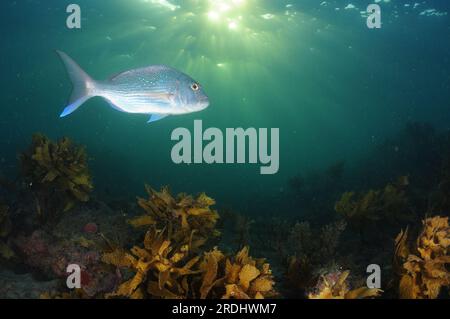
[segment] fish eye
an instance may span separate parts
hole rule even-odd
[[[199,86],[197,83],[193,83],[192,85],[191,83],[191,89],[194,91],[198,91],[200,87]]]

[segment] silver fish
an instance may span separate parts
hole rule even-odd
[[[201,85],[186,74],[165,65],[157,65],[125,71],[103,82],[93,80],[76,62],[63,52],[57,51],[66,68],[73,85],[73,89],[68,106],[61,113],[60,117],[64,117],[74,112],[85,102],[93,97],[99,96],[105,99],[115,109],[127,113],[150,114],[149,123],[159,120],[169,115],[185,114],[200,111],[209,106],[209,100]]]

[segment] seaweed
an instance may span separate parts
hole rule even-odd
[[[144,210],[145,214],[130,220],[129,223],[135,227],[143,227],[154,226],[159,229],[167,228],[168,236],[172,242],[179,244],[189,245],[190,249],[195,251],[205,244],[207,240],[220,237],[220,232],[215,228],[219,216],[217,212],[210,207],[216,203],[215,201],[203,193],[195,197],[182,193],[173,198],[167,187],[163,187],[159,193],[146,184],[146,190],[149,196],[149,199],[138,198],[138,205]]]
[[[400,276],[399,287],[399,296],[403,299],[433,299],[438,298],[442,287],[450,287],[450,272],[448,268],[450,261],[449,249],[450,245],[450,228],[448,222],[448,217],[443,217],[437,216],[423,220],[423,228],[417,239],[415,246],[411,248],[408,242],[408,229],[400,232],[395,241],[395,247],[394,266]]]
[[[63,138],[56,142],[51,141],[45,136],[41,134],[35,134],[32,139],[32,143],[29,150],[20,155],[21,169],[22,175],[25,182],[29,186],[35,201],[35,205],[39,221],[44,223],[50,221],[55,221],[60,213],[66,212],[73,208],[77,203],[89,201],[89,197],[93,187],[90,174],[88,169],[86,152],[83,147],[73,144],[71,140],[67,138]]]
[[[102,261],[119,269],[126,269],[130,276],[113,292],[105,296],[109,298],[119,297],[132,298],[217,298],[261,298],[273,294],[273,281],[269,265],[262,260],[251,258],[248,254],[248,247],[244,247],[236,256],[226,256],[216,248],[206,252],[202,249],[220,234],[215,227],[220,214],[210,208],[216,202],[203,193],[196,198],[183,194],[173,197],[166,186],[159,193],[147,185],[148,199],[138,198],[138,205],[145,210],[145,214],[128,221],[135,227],[148,227],[142,245],[135,245],[129,252],[119,247],[103,254]]]
[[[188,296],[189,291],[188,276],[200,272],[193,269],[201,257],[197,256],[191,258],[190,253],[190,248],[188,245],[174,246],[172,242],[165,237],[167,232],[157,230],[152,226],[147,232],[145,236],[143,247],[134,246],[129,253],[121,249],[118,249],[112,252],[104,254],[102,258],[103,262],[113,265],[120,268],[128,268],[134,271],[132,278],[122,283],[115,292],[106,295],[106,297],[126,297],[134,299],[139,299],[149,295],[154,297],[169,298],[184,298]]]
[[[405,222],[412,221],[415,216],[410,204],[404,188],[406,185],[399,183],[395,184],[391,183],[386,185],[383,189],[377,190],[370,190],[364,193],[358,194],[354,192],[345,192],[340,199],[335,205],[335,211],[348,222],[349,226],[358,231],[362,241],[370,232],[370,228],[375,229],[379,229],[380,223],[382,223],[384,227],[397,225]],[[398,180],[403,182],[404,178]]]
[[[248,256],[248,247],[245,247],[233,257],[227,257],[217,249],[198,255],[191,255],[189,246],[175,247],[170,240],[165,239],[166,231],[159,231],[152,227],[145,236],[144,247],[134,246],[129,252],[119,249],[103,255],[103,262],[121,268],[127,268],[133,271],[131,278],[122,283],[114,292],[106,295],[107,298],[116,297],[124,297],[134,299],[139,299],[148,297],[155,298],[175,299],[198,298],[237,298],[241,299],[262,298],[275,295],[274,284],[269,265],[261,259],[256,260]]]
[[[316,287],[315,287],[314,291],[308,294],[308,299],[360,299],[374,297],[379,296],[382,290],[374,288],[361,287],[354,289],[350,289],[350,285],[348,282],[348,278],[351,272],[347,270],[347,271],[331,273],[320,276]]]
[[[227,299],[259,299],[276,297],[278,294],[274,288],[274,282],[271,269],[269,264],[265,262],[265,259],[255,259],[249,256],[249,247],[245,246],[234,256],[225,256],[220,251],[216,249],[205,254],[204,260],[200,263],[200,267],[203,271],[203,278],[200,290],[200,297],[203,298],[209,297]]]

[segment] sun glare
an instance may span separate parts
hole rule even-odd
[[[237,19],[241,20],[245,10],[245,0],[209,0],[209,10],[207,13],[208,20],[216,23],[221,22],[231,30],[238,30],[238,24]]]

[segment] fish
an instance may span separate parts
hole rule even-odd
[[[145,114],[149,116],[148,124],[160,120],[170,115],[179,115],[202,111],[209,106],[209,99],[201,85],[196,81],[186,74],[166,65],[154,65],[125,71],[109,78],[105,81],[97,81],[90,77],[72,58],[62,51],[56,50],[65,67],[73,86],[72,92],[68,104],[60,115],[60,118],[66,117],[74,112],[87,101],[94,97],[101,97],[108,102],[111,107],[121,112],[137,114]]]

